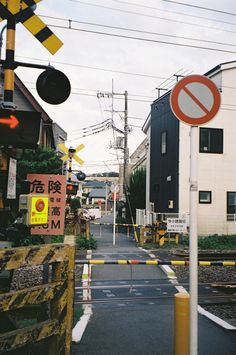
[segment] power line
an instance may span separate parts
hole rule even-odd
[[[173,35],[162,33],[157,32],[147,31],[136,29],[118,26],[114,26],[96,23],[67,19],[60,18],[51,16],[47,16],[41,15],[41,17],[49,18],[52,19],[57,20],[68,21],[69,23],[69,29],[75,29],[70,26],[74,23],[85,24],[85,25],[101,27],[112,29],[139,33],[152,35],[159,36],[174,38],[188,40],[199,42],[209,43],[228,46],[232,46],[235,47],[236,45],[232,43],[228,43],[209,40],[190,37]]]
[[[221,10],[219,10],[211,8],[201,6],[190,4],[180,2],[169,0],[163,0],[163,1],[172,3],[176,4],[190,7],[195,8],[201,9],[205,10],[219,13],[229,15],[236,16],[236,13],[228,12]]]
[[[145,5],[138,4],[136,3],[132,3],[125,1],[115,0],[111,0],[111,1],[119,3],[126,4],[139,7],[146,8],[152,10],[156,10],[167,13],[171,13],[185,16],[202,19],[226,24],[233,25],[235,26],[236,24],[231,22],[219,20],[201,16],[189,14],[178,11],[169,10],[165,9],[164,10],[159,8]],[[176,2],[171,1],[171,2],[176,3]],[[190,6],[189,4],[188,6]]]
[[[124,10],[105,6],[96,4],[88,3],[78,0],[69,0],[69,1],[83,4],[84,5],[107,9],[124,13],[128,13],[145,17],[158,19],[162,20],[167,21],[184,24],[198,27],[205,28],[213,29],[215,30],[222,31],[222,29],[220,28],[209,26],[201,25],[190,22],[188,22],[177,20],[164,18],[159,16],[144,14],[132,11]],[[234,31],[224,30],[226,32],[233,32],[234,34]]]
[[[88,94],[80,93],[71,92],[71,95],[74,95],[85,96],[97,98],[97,96],[92,94]],[[151,103],[152,101],[153,100],[149,100],[133,99],[129,98],[129,101],[140,102]],[[31,87],[27,86],[27,88],[32,90],[36,90],[36,88],[35,87]],[[117,100],[122,100],[122,98],[118,97],[114,98]],[[155,100],[155,99],[156,98],[152,99]]]
[[[232,51],[214,48],[187,44],[171,42],[164,41],[137,37],[130,36],[117,34],[110,33],[99,31],[81,29],[77,29],[68,27],[50,24],[50,27],[54,27],[57,28],[70,30],[82,32],[95,34],[113,37],[127,39],[136,40],[151,43],[158,43],[167,45],[171,45],[181,47],[193,48],[197,49],[213,51],[226,53],[235,54],[236,54],[236,51]]]
[[[76,64],[72,63],[55,61],[51,61],[50,63],[52,64],[54,63],[56,64],[69,66],[74,67],[80,67],[80,68],[96,70],[108,72],[117,73],[125,75],[137,76],[150,78],[157,79],[166,79],[165,77],[152,75],[138,73],[123,71],[116,70],[112,69],[108,69],[99,67],[95,67],[91,66]],[[24,58],[26,59],[35,60],[48,63],[48,60],[43,60],[45,59],[31,57],[25,56],[20,56],[18,55],[15,57],[20,58]]]
[[[100,128],[100,127],[105,125],[112,122],[110,121],[112,120],[108,119],[106,120],[105,120],[99,123],[92,125],[91,125],[87,127],[76,129],[73,130],[68,132],[69,133],[74,133],[76,131],[82,131],[84,133],[91,130],[98,128]]]

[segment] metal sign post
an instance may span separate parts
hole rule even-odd
[[[198,144],[198,126],[191,126],[190,147],[190,244],[189,248],[190,256],[190,281],[189,279],[190,287],[190,355],[197,355],[198,343],[198,233],[197,229],[198,209]]]
[[[190,202],[189,200],[190,208],[190,288],[190,334],[189,345],[190,355],[198,355],[198,231],[197,227],[198,211],[198,126],[206,123],[215,117],[220,107],[220,93],[216,85],[208,77],[197,75],[190,75],[179,81],[172,90],[170,97],[170,104],[172,111],[179,120],[191,126],[190,131]]]
[[[115,242],[116,226],[116,202],[119,191],[119,186],[117,185],[112,184],[111,187],[111,191],[113,194],[114,203],[113,214],[114,212],[113,219],[113,246],[115,246],[116,240]]]
[[[116,188],[114,191],[114,203],[113,214],[114,212],[113,219],[113,246],[115,246],[116,240],[115,241],[116,237],[115,239],[116,229]]]

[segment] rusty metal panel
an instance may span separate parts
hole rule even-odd
[[[29,289],[25,289],[17,291],[0,294],[0,312],[12,310],[17,309],[23,307],[27,305],[40,304],[40,303],[52,300],[54,297],[58,297],[63,286],[63,282],[58,282],[56,283],[52,283],[33,287]]]
[[[49,321],[42,322],[36,325],[31,326],[24,328],[5,333],[0,335],[0,354],[3,354],[10,350],[12,350],[23,346],[31,342],[37,342],[58,333],[59,325],[58,320],[47,320]]]
[[[5,249],[0,250],[0,270],[10,270],[28,266],[35,266],[44,264],[49,263],[59,262],[63,262],[68,260],[68,247],[63,244],[56,244],[52,245],[48,244],[42,246],[24,247]]]
[[[11,311],[30,305],[38,305],[50,301],[51,303],[51,315],[52,319],[35,325],[0,334],[0,354],[19,348],[31,342],[37,342],[46,338],[51,337],[49,348],[49,354],[53,355],[62,353],[66,355],[70,355],[71,333],[72,328],[73,308],[74,284],[74,269],[75,247],[63,244],[54,244],[52,245],[45,245],[29,247],[24,247],[0,250],[0,270],[10,270],[25,267],[46,264],[52,264],[52,282],[50,283],[21,290],[0,294],[0,312]]]

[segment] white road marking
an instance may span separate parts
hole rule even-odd
[[[86,328],[90,318],[92,314],[92,306],[88,304],[89,305],[83,305],[83,310],[84,312],[75,326],[72,331],[72,341],[78,343],[81,339]],[[91,265],[85,264],[84,263],[82,278],[83,296],[83,300],[91,300],[91,292],[89,288],[89,284],[91,273]],[[89,253],[88,255],[87,253],[87,258],[91,257],[91,253]]]

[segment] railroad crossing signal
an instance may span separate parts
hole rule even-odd
[[[38,41],[52,54],[54,54],[62,47],[63,43],[47,26],[34,12],[31,7],[36,4],[43,0],[0,0],[0,21],[14,17],[17,22],[21,22],[27,30],[33,34]]]
[[[15,110],[15,111],[3,109],[0,112],[0,141],[2,146],[6,147],[11,146],[15,148],[36,148],[38,144],[40,132],[41,122],[41,113],[32,111],[23,111]]]
[[[62,143],[60,144],[58,144],[58,148],[64,152],[66,154],[60,158],[62,159],[60,160],[67,161],[69,159],[73,159],[81,165],[85,164],[84,163],[84,161],[75,154],[77,153],[84,148],[85,148],[84,144],[81,144],[74,149],[75,148],[71,148],[73,147],[68,148]]]

